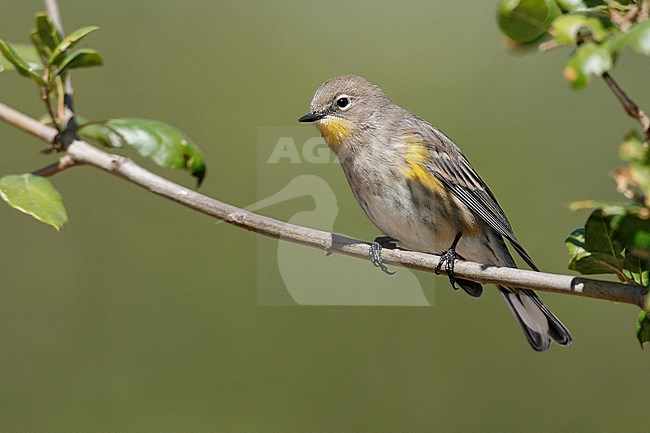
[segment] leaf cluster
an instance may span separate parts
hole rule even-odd
[[[73,50],[87,35],[99,28],[95,26],[82,27],[65,37],[57,30],[49,16],[43,12],[36,15],[36,27],[30,33],[32,46],[25,44],[12,44],[0,39],[0,51],[5,59],[0,58],[0,70],[14,70],[36,82],[41,88],[52,90],[61,86],[60,77],[71,70],[87,67],[103,65],[103,60],[100,54],[95,50],[86,48],[86,49]]]
[[[65,114],[65,78],[72,70],[103,65],[103,59],[97,50],[87,48],[75,49],[83,39],[99,28],[95,26],[83,27],[64,37],[46,13],[38,13],[36,17],[36,26],[30,33],[31,44],[16,44],[0,39],[0,72],[15,71],[36,83],[39,89],[39,93],[47,108],[46,121],[57,129],[60,136],[69,126],[69,121]],[[206,166],[203,155],[198,147],[188,135],[170,125],[158,121],[128,117],[99,121],[86,121],[77,126],[76,121],[82,118],[73,113],[75,125],[74,135],[111,148],[133,147],[141,156],[150,158],[159,166],[189,171],[196,179],[199,186],[205,176]],[[0,178],[0,197],[12,207],[54,227],[58,230],[67,222],[67,216],[61,196],[48,179],[30,173],[18,175],[8,175]],[[56,101],[56,111],[52,106],[52,101]]]
[[[650,56],[650,22],[647,17],[650,4],[647,0],[625,1],[599,0],[501,0],[498,10],[498,23],[503,33],[517,44],[528,45],[546,37],[546,42],[539,46],[543,50],[560,46],[568,46],[576,48],[567,61],[563,74],[575,90],[584,89],[592,76],[599,76],[613,69],[619,55],[624,48],[630,47],[642,55]]]
[[[585,274],[614,274],[622,281],[634,284],[648,285],[648,281],[650,265],[650,221],[645,214],[648,209],[634,205],[627,206],[619,205],[603,205],[593,211],[583,228],[576,229],[568,236],[565,242],[571,256],[569,268]]]

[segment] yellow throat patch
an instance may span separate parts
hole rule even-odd
[[[324,118],[317,122],[316,125],[328,145],[332,150],[337,151],[344,140],[352,134],[352,124],[350,121],[338,118]]]

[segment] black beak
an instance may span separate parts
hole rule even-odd
[[[304,115],[298,119],[298,122],[313,122],[321,119],[325,116],[323,114],[312,112],[311,112]]]

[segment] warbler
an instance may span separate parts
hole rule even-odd
[[[441,255],[440,266],[444,262],[452,287],[457,283],[472,297],[482,296],[483,286],[478,283],[453,277],[453,265],[456,258],[497,266],[517,267],[506,245],[506,239],[532,269],[539,270],[515,236],[507,217],[491,191],[453,141],[435,126],[392,102],[382,89],[357,75],[340,75],[325,82],[317,89],[310,106],[310,112],[299,118],[298,122],[314,122],[327,144],[337,155],[354,196],[369,218],[385,236],[376,238],[371,255],[372,262],[386,271],[380,257],[381,247],[398,246],[405,249]],[[516,318],[532,348],[537,351],[546,351],[553,341],[565,346],[572,344],[571,334],[531,289],[498,286],[510,309]]]

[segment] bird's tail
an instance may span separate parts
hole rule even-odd
[[[534,350],[541,352],[549,349],[552,340],[561,345],[566,346],[571,345],[572,341],[572,337],[566,328],[559,320],[542,302],[537,296],[534,291],[526,289],[512,289],[502,286],[498,286],[509,307],[519,323],[528,341]]]

